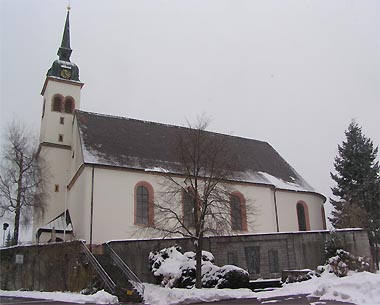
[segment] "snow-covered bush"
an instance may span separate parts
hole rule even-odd
[[[332,257],[336,255],[336,251],[344,248],[344,241],[342,237],[335,231],[330,231],[326,238],[324,248],[325,262],[328,263],[328,260]]]
[[[222,267],[221,267],[218,272],[218,276],[220,276],[218,283],[215,288],[230,288],[234,289],[243,288],[247,288],[249,284],[249,276],[248,272],[241,268],[231,265],[226,265]]]
[[[335,256],[331,257],[328,261],[328,270],[338,276],[342,277],[346,276],[349,270],[360,272],[366,271],[370,271],[370,259],[361,257],[357,257],[348,252],[341,249],[338,249]]]
[[[195,252],[180,253],[181,249],[179,246],[174,246],[169,248],[165,248],[155,253],[150,252],[149,261],[152,272],[156,279],[158,284],[162,286],[171,288],[175,287],[180,288],[192,288],[195,284]],[[249,281],[249,276],[247,272],[239,267],[228,265],[221,267],[219,267],[213,264],[214,258],[210,252],[202,251],[202,286],[206,288],[244,288],[248,287]]]
[[[283,276],[282,280],[284,284],[294,283],[297,282],[301,282],[309,280],[315,277],[320,277],[319,273],[313,270],[308,269],[304,269],[302,270],[291,270],[283,271]]]

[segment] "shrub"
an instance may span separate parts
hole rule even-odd
[[[346,276],[349,270],[355,271],[357,272],[370,271],[370,259],[361,257],[357,257],[348,252],[341,249],[336,250],[336,256],[332,257],[328,260],[329,271],[340,277]]]
[[[174,246],[169,248],[165,248],[157,252],[150,253],[149,258],[149,262],[152,272],[156,279],[158,284],[165,287],[190,288],[194,287],[195,283],[195,252],[180,253],[181,249],[179,246]],[[229,265],[219,267],[213,264],[214,260],[214,256],[210,252],[202,251],[202,286],[206,288],[244,288],[248,287],[249,281],[249,277],[248,272],[238,267]]]
[[[306,281],[311,279],[315,277],[319,277],[321,275],[320,274],[313,270],[308,269],[305,269],[301,270],[284,270],[282,273],[282,282],[286,284],[290,283]]]
[[[220,276],[220,278],[216,287],[219,288],[230,288],[234,289],[243,288],[247,288],[249,285],[249,276],[248,272],[242,269],[232,265],[226,265],[222,267],[221,267],[218,273]]]
[[[328,260],[332,257],[336,255],[337,250],[345,248],[344,247],[344,241],[342,237],[335,231],[330,231],[329,234],[326,239],[325,244],[324,252],[325,258],[325,262],[328,263]]]

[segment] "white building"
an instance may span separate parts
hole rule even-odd
[[[162,175],[153,169],[160,168],[175,173],[174,169],[177,162],[173,149],[174,139],[178,133],[187,133],[186,128],[132,119],[85,112],[80,110],[80,97],[83,84],[79,79],[79,68],[69,60],[71,55],[68,11],[61,46],[58,51],[59,59],[55,61],[49,70],[42,90],[43,104],[40,139],[41,155],[45,157],[50,168],[48,191],[48,207],[43,220],[34,223],[35,238],[40,242],[55,240],[83,239],[91,243],[100,243],[110,240],[135,238],[139,227],[145,227],[154,222],[154,198],[160,187]],[[324,203],[326,198],[317,192],[266,142],[219,134],[213,134],[217,137],[223,138],[240,164],[237,177],[231,185],[239,201],[240,224],[234,234],[294,231],[303,230],[319,230],[325,228]],[[246,203],[255,205],[255,210],[259,212],[248,216],[242,212]],[[155,233],[148,230],[145,237],[156,237]],[[254,226],[246,226],[251,222]]]

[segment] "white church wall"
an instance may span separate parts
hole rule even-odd
[[[94,242],[98,243],[113,239],[125,239],[138,238],[143,234],[145,238],[155,236],[137,226],[134,225],[134,190],[135,186],[138,182],[145,181],[150,183],[155,191],[158,189],[158,181],[157,176],[143,173],[122,171],[123,170],[111,170],[100,168],[95,168],[94,191],[94,218],[93,222],[94,226],[93,233]]]
[[[67,166],[70,155],[70,150],[64,149],[60,149],[53,147],[43,146],[40,153],[41,157],[45,159],[47,166],[47,172],[46,199],[47,207],[45,212],[44,219],[39,220],[35,218],[33,223],[34,231],[52,220],[64,211],[65,207],[66,185],[67,185],[68,173]]]
[[[160,183],[164,180],[160,175],[141,172],[136,172],[121,170],[111,170],[104,168],[95,168],[94,183],[93,243],[100,243],[112,239],[132,239],[158,237],[157,233],[134,225],[134,188],[138,182],[145,181],[151,184],[154,190],[156,200],[161,187]],[[276,232],[276,222],[273,199],[273,193],[271,188],[244,184],[234,184],[232,189],[243,194],[246,199],[246,204],[252,207],[252,213],[248,213],[248,231],[236,232],[245,234],[248,233]]]
[[[297,204],[299,202],[304,202],[307,206],[309,216],[310,230],[319,230],[323,229],[323,225],[322,208],[324,201],[322,197],[311,193],[293,192],[277,190],[276,194],[277,196],[277,202],[279,215],[279,219],[280,231],[298,231]]]
[[[127,239],[158,238],[159,234],[151,230],[134,225],[134,194],[136,184],[143,181],[149,183],[153,188],[155,197],[157,200],[163,179],[160,175],[151,173],[95,167],[94,172],[93,201],[93,231],[92,239],[93,243],[101,243],[111,240]],[[234,234],[261,233],[273,232],[277,231],[273,187],[233,183],[232,191],[238,191],[245,197],[248,210],[254,213],[248,213],[248,231],[234,232]],[[310,222],[310,230],[323,229],[321,209],[323,202],[322,197],[312,194],[277,190],[276,194],[278,209],[278,214],[280,231],[298,231],[298,224],[296,207],[297,201],[304,201],[308,207]],[[90,241],[91,213],[92,166],[87,165],[80,175],[70,191],[70,212],[72,216],[73,226],[76,237]]]
[[[89,242],[90,240],[90,225],[91,197],[91,184],[92,168],[87,166],[86,166],[77,178],[75,182],[69,190],[68,195],[68,206],[72,223],[74,234],[76,239],[83,239]]]
[[[69,174],[70,180],[74,177],[80,167],[83,163],[83,153],[81,148],[81,144],[80,140],[78,127],[77,122],[75,119],[73,123],[72,139],[71,160],[69,169]]]
[[[274,203],[273,196],[273,192],[270,187],[266,186],[261,186],[250,184],[233,184],[232,187],[233,190],[238,191],[245,197],[248,213],[247,212],[248,232],[251,233],[255,233],[272,232],[276,231],[276,221]]]

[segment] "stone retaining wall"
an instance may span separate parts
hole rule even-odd
[[[303,232],[272,234],[257,234],[219,237],[207,237],[204,241],[204,250],[210,251],[215,257],[215,264],[220,266],[228,264],[234,264],[249,271],[251,279],[264,278],[280,278],[282,269],[314,269],[319,265],[324,265],[324,243],[330,231],[311,231]],[[169,239],[121,241],[111,241],[110,245],[142,280],[148,282],[153,282],[154,278],[150,272],[147,259],[151,251],[157,251],[163,248],[172,246],[176,244],[182,247],[183,251],[195,251],[192,242],[188,239]],[[337,234],[341,237],[345,245],[344,249],[355,255],[371,257],[367,232],[359,229],[338,230]]]
[[[312,232],[281,233],[277,234],[256,234],[235,236],[213,237],[207,237],[204,241],[204,249],[213,253],[216,265],[234,264],[249,271],[251,279],[264,278],[281,278],[281,270],[304,269],[313,269],[324,263],[324,245],[330,231],[316,231]],[[51,291],[79,291],[90,285],[95,279],[95,273],[82,252],[80,241],[39,245],[23,246],[0,249],[0,289],[7,290],[16,290],[21,289]],[[188,239],[166,239],[113,241],[108,243],[121,257],[143,282],[149,282],[154,283],[154,278],[149,270],[148,259],[150,251],[157,251],[176,244],[182,247],[183,251],[194,251],[192,241]],[[370,250],[367,233],[362,230],[352,229],[350,230],[338,230],[337,234],[341,237],[345,245],[344,249],[355,255],[370,257]],[[93,247],[94,251],[100,251],[101,247]]]
[[[6,248],[0,250],[0,289],[7,290],[17,290],[21,289],[41,291],[79,291],[87,287],[92,280],[95,274],[93,269],[89,266],[86,258],[81,250],[81,242],[77,241],[62,243],[56,243],[40,245],[18,246]]]

